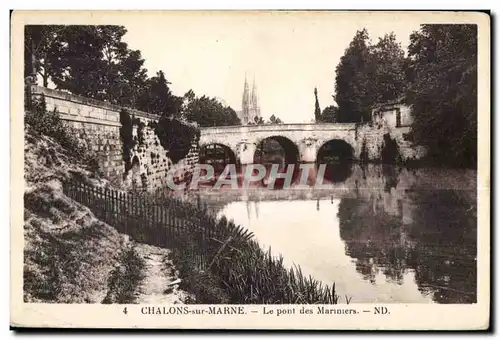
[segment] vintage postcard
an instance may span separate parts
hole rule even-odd
[[[283,11],[13,11],[11,18],[11,327],[88,328],[373,330],[486,330],[490,320],[490,15],[481,12]]]

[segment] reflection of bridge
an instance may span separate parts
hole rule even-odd
[[[320,149],[327,144],[332,144],[340,150],[349,149],[351,158],[359,159],[363,138],[358,137],[358,127],[353,123],[345,123],[341,124],[294,124],[272,125],[240,126],[201,128],[200,148],[215,144],[223,146],[230,150],[238,163],[247,164],[253,163],[255,151],[260,143],[267,139],[275,139],[283,148],[289,163],[302,162],[315,162]]]
[[[396,200],[407,196],[416,188],[424,192],[453,191],[456,197],[472,205],[476,202],[477,179],[475,171],[431,169],[412,169],[388,167],[373,165],[362,167],[358,165],[350,165],[350,171],[339,181],[333,182],[327,178],[324,179],[322,188],[307,186],[301,187],[294,185],[289,189],[268,189],[262,186],[234,189],[229,188],[215,189],[208,187],[201,187],[194,195],[199,195],[205,201],[211,205],[215,204],[220,207],[235,201],[275,201],[298,200],[337,199],[351,198],[360,199],[370,199],[373,195],[380,198],[387,197],[384,202],[388,205],[394,205],[392,209],[397,211]],[[385,211],[392,210],[385,206]]]

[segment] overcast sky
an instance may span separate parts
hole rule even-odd
[[[265,119],[274,114],[287,123],[308,122],[313,119],[314,105],[313,87],[317,87],[321,109],[333,103],[335,69],[356,31],[366,27],[373,43],[383,35],[392,31],[405,50],[409,42],[409,35],[420,26],[417,17],[401,14],[367,14],[361,17],[359,13],[355,14],[318,12],[309,14],[299,13],[230,13],[214,13],[194,13],[181,15],[153,16],[124,24],[128,31],[124,38],[131,49],[139,49],[142,53],[150,77],[160,69],[164,71],[174,93],[181,96],[191,88],[198,95],[222,98],[225,102],[236,110],[240,110],[245,72],[251,85],[254,75],[258,89],[262,115]]]

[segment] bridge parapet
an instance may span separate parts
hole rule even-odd
[[[205,127],[201,129],[201,134],[220,134],[243,133],[270,132],[275,131],[347,131],[356,129],[356,123],[323,123],[319,124],[311,123],[296,123],[294,124],[283,124],[255,125],[233,126]]]

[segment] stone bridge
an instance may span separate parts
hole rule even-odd
[[[220,145],[226,147],[238,163],[245,164],[253,163],[255,153],[259,144],[267,139],[273,139],[283,146],[288,161],[306,163],[316,161],[318,153],[322,147],[328,143],[340,149],[349,150],[352,159],[359,159],[362,146],[362,140],[358,134],[358,128],[355,123],[344,123],[340,124],[332,123],[317,124],[311,123],[299,124],[261,125],[216,127],[202,128],[199,144],[202,150],[210,145]]]

